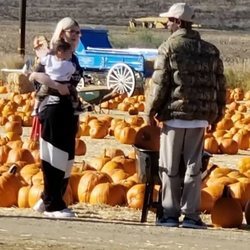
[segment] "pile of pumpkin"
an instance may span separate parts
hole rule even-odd
[[[102,139],[108,136],[114,136],[117,141],[124,144],[134,144],[136,134],[139,129],[147,125],[146,121],[140,116],[134,115],[136,116],[130,116],[127,118],[114,118],[108,115],[102,116],[88,115],[80,118],[80,123],[77,135],[77,137],[85,136],[89,136],[94,139]]]
[[[104,109],[112,110],[116,109],[127,112],[131,115],[138,115],[139,112],[143,112],[145,108],[145,96],[143,95],[135,95],[131,97],[127,97],[123,95],[119,95],[119,96],[112,99],[108,101],[101,103],[100,107]]]
[[[227,228],[234,227],[240,227],[242,223],[243,217],[243,211],[245,211],[246,220],[249,225],[250,223],[250,157],[245,157],[238,161],[237,165],[237,169],[233,169],[226,167],[221,167],[215,166],[215,168],[206,179],[202,183],[201,195],[201,199],[200,210],[205,213],[211,214],[211,219],[214,225],[223,227]]]
[[[142,208],[145,186],[139,183],[136,172],[136,165],[134,152],[127,156],[119,149],[107,149],[102,155],[91,160],[88,164],[84,162],[80,163],[74,163],[68,187],[64,197],[65,201],[68,205],[80,202],[87,202],[91,204],[125,205],[134,208]],[[7,145],[0,147],[1,153],[5,152],[7,159],[3,159],[0,168],[0,207],[6,207],[17,206],[21,208],[28,208],[33,206],[38,200],[43,190],[43,173],[42,173],[39,159],[35,159],[29,149],[19,148],[9,149]]]
[[[241,88],[236,88],[232,90],[228,89],[227,94],[227,102],[225,114],[222,120],[218,122],[216,126],[216,130],[212,133],[206,133],[205,138],[204,146],[205,150],[213,154],[221,153],[226,154],[237,154],[239,149],[242,150],[248,150],[250,147],[250,91],[245,92],[245,95]]]

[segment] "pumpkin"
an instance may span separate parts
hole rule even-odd
[[[38,185],[34,185],[30,187],[28,199],[29,207],[33,207],[41,197],[41,195],[44,189],[44,186],[41,184],[36,184]]]
[[[133,106],[129,108],[128,111],[129,115],[138,115],[139,111],[138,112],[138,108],[137,108]]]
[[[75,155],[79,155],[78,156],[82,155],[82,156],[86,154],[86,149],[87,149],[86,145],[84,141],[78,138],[76,138],[75,141]]]
[[[222,197],[218,199],[215,203],[213,208],[211,211],[211,218],[213,225],[217,227],[228,228],[239,228],[242,224],[243,217],[243,213],[241,205],[239,201],[238,200],[231,197],[230,192],[228,186],[225,186],[224,189]]]
[[[201,190],[201,196],[200,207],[200,211],[206,213],[210,213],[213,208],[216,201],[218,199],[222,196],[224,185],[220,184],[213,184],[211,185],[206,187]]]
[[[125,155],[123,151],[123,150],[117,148],[111,147],[109,148],[105,148],[105,154],[107,157],[114,158],[116,156],[123,155],[123,156]]]
[[[112,161],[117,162],[122,164],[123,166],[124,171],[129,174],[129,176],[134,174],[135,172],[136,174],[136,163],[135,159],[131,159],[127,157],[123,156],[117,156],[113,158]]]
[[[244,212],[245,218],[247,224],[250,225],[250,199],[246,204]]]
[[[248,182],[238,182],[236,183],[231,184],[227,187],[229,187],[230,194],[232,198],[238,199],[243,209],[244,209],[246,204],[250,198],[250,183]]]
[[[134,144],[136,135],[136,130],[134,128],[130,127],[124,127],[123,129],[122,127],[119,134],[115,134],[115,137],[120,143],[125,144]]]
[[[102,167],[101,172],[108,173],[106,174],[110,175],[114,169],[123,169],[123,167],[122,163],[118,162],[110,161],[108,162]]]
[[[101,170],[101,169],[105,164],[111,160],[111,157],[106,156],[106,150],[104,150],[104,152],[102,156],[96,157],[91,160],[90,160],[89,164],[97,170]]]
[[[5,123],[4,128],[5,132],[13,132],[19,135],[22,135],[23,130],[22,129],[22,124],[18,121],[9,121]]]
[[[14,163],[18,161],[24,161],[28,163],[26,164],[35,163],[34,157],[32,156],[31,152],[27,149],[19,148],[21,149],[12,149],[10,150],[8,155],[7,162],[12,163]]]
[[[22,169],[21,167],[20,174],[26,182],[26,183],[31,185],[32,184],[31,181],[32,177],[40,171],[40,164],[35,163],[33,164],[29,164],[25,165]]]
[[[126,194],[128,206],[131,208],[140,209],[142,209],[144,200],[145,190],[145,184],[137,184],[133,186],[127,191],[127,196]]]
[[[118,205],[122,205],[125,203],[126,199],[126,193],[125,188],[120,184],[116,184],[107,182],[105,183],[101,183],[95,186],[90,195],[89,203],[92,204],[106,204],[112,206]]]
[[[207,137],[209,138],[205,138],[204,143],[204,150],[212,154],[217,154],[219,149],[219,146],[217,140],[213,137]]]
[[[0,207],[9,207],[17,204],[18,191],[19,189],[23,184],[20,177],[17,173],[17,166],[14,165],[9,168],[8,172],[3,173],[0,177]]]
[[[224,154],[237,154],[239,147],[238,148],[238,143],[234,140],[230,138],[223,138],[220,143],[219,146],[220,152]]]
[[[105,173],[97,171],[89,171],[89,172],[84,174],[81,178],[78,185],[78,200],[81,202],[89,202],[90,196],[92,191],[97,184],[102,183],[108,182],[112,182],[112,179]]]
[[[243,173],[249,170],[250,170],[250,157],[243,157],[245,158],[241,158],[237,163],[237,167],[241,173]]]
[[[6,162],[8,157],[9,152],[11,149],[10,147],[6,145],[2,145],[1,147],[0,145],[0,164],[2,164]]]
[[[141,128],[137,133],[135,139],[135,143],[136,147],[148,150],[157,151],[159,151],[160,143],[160,128],[155,126],[149,126],[149,125]]]
[[[17,204],[19,208],[27,208],[31,207],[29,205],[29,196],[30,186],[26,185],[28,186],[24,186],[19,189],[18,194]]]
[[[89,134],[91,138],[97,139],[101,139],[108,135],[108,130],[106,126],[103,126],[103,123],[100,122],[95,125],[91,126],[90,127]]]
[[[110,174],[111,178],[113,182],[114,183],[118,183],[122,180],[124,180],[129,176],[128,173],[127,173],[122,169],[114,169]]]

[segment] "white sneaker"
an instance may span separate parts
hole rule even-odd
[[[42,199],[39,199],[37,202],[32,208],[34,211],[42,213],[45,211],[45,207],[44,203]]]
[[[51,211],[53,212],[44,211],[44,213],[43,213],[46,217],[55,218],[70,218],[77,217],[77,214],[75,213],[71,210],[67,208],[64,209],[59,211]]]

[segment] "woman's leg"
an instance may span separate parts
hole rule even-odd
[[[67,207],[63,200],[63,196],[65,192],[68,182],[68,180],[74,159],[75,141],[77,117],[73,115],[73,109],[70,100],[63,100],[60,104],[48,106],[45,110],[40,113],[40,117],[42,125],[42,128],[40,144],[40,151],[44,176],[44,191],[42,197],[44,201],[46,211],[58,211]]]

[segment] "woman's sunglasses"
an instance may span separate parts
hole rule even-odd
[[[65,32],[70,32],[68,33],[73,34],[80,35],[80,31],[78,30],[65,30]]]

